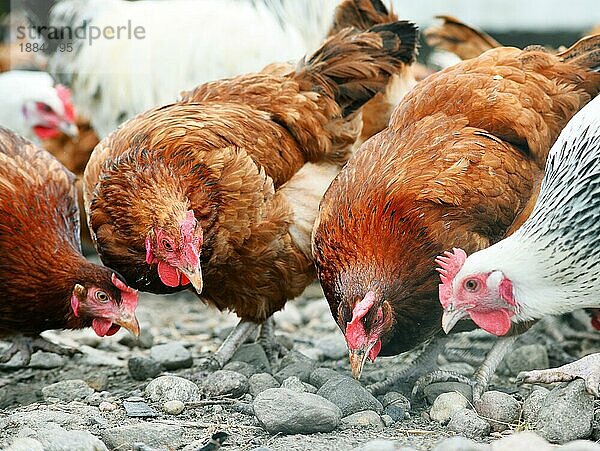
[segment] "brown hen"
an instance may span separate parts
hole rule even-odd
[[[598,66],[599,36],[579,41],[572,49],[557,56],[536,47],[529,49],[503,48],[493,49],[429,77],[414,88],[395,110],[389,127],[365,143],[334,181],[324,196],[314,230],[313,249],[318,275],[336,321],[347,338],[354,375],[359,376],[366,358],[394,355],[410,350],[434,336],[440,331],[441,310],[438,300],[438,277],[434,260],[444,250],[458,246],[471,253],[500,240],[532,194],[532,189],[541,176],[549,148],[569,119],[600,90],[600,75],[589,70]]]
[[[300,62],[295,70],[282,75],[281,68],[208,83],[184,94],[181,102],[141,113],[98,144],[85,172],[85,199],[93,238],[103,263],[118,269],[135,288],[156,293],[167,293],[189,288],[191,282],[203,300],[217,307],[235,311],[243,320],[218,351],[217,360],[222,365],[257,327],[299,293],[315,278],[310,246],[310,235],[321,196],[348,157],[361,128],[360,107],[384,87],[400,61],[413,61],[416,41],[416,27],[406,21],[377,26],[366,33],[347,28],[325,42],[316,53]]]

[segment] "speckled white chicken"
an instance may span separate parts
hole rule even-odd
[[[600,191],[600,98],[598,97],[579,112],[568,124],[551,150],[539,196],[531,216],[513,235],[488,248],[468,256],[458,248],[437,260],[441,267],[440,300],[444,308],[443,327],[447,333],[461,318],[468,316],[482,328],[496,335],[505,335],[514,324],[538,319],[548,315],[558,315],[582,308],[600,308]],[[588,390],[598,396],[600,379],[600,354],[593,354],[560,368],[522,373],[521,379],[527,382],[541,382],[546,383],[571,380],[577,377],[585,379]]]

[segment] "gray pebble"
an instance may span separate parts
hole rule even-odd
[[[434,402],[429,413],[431,419],[441,424],[445,424],[449,422],[454,412],[468,408],[469,404],[468,400],[461,394],[456,392],[451,392],[449,393],[443,393],[438,396]]]
[[[386,407],[391,405],[400,406],[407,412],[411,410],[411,404],[409,399],[401,393],[392,391],[385,394],[381,399],[382,405]]]
[[[433,450],[434,451],[490,451],[490,445],[481,444],[474,441],[465,437],[455,436],[446,439],[437,444]]]
[[[523,421],[531,428],[536,426],[539,418],[539,411],[543,404],[546,397],[550,392],[548,389],[539,386],[535,386],[528,397],[523,401],[522,414]]]
[[[130,449],[134,443],[143,443],[148,446],[155,447],[161,447],[171,449],[176,449],[180,447],[184,444],[184,431],[182,427],[173,425],[169,425],[153,422],[138,422],[134,424],[106,429],[101,432],[102,439],[109,448],[114,449]]]
[[[516,422],[520,418],[521,407],[520,403],[513,397],[505,393],[497,391],[486,391],[475,404],[475,408],[479,415],[488,420],[493,431],[500,432],[508,429],[511,424]]]
[[[424,387],[423,393],[429,404],[432,404],[439,395],[443,393],[456,392],[460,393],[466,398],[470,401],[472,401],[472,387],[467,384],[458,382],[440,382],[430,384]]]
[[[45,400],[55,398],[65,402],[80,400],[84,400],[88,396],[95,392],[85,381],[78,379],[74,379],[72,380],[66,380],[55,383],[42,388],[42,394]]]
[[[391,404],[385,407],[383,411],[385,415],[389,417],[395,422],[401,421],[405,419],[407,415],[407,413],[402,405]]]
[[[383,407],[377,399],[357,381],[349,378],[342,378],[328,381],[318,390],[317,395],[321,396],[329,400],[338,406],[341,410],[343,415],[346,416],[365,410],[373,410],[378,413],[382,413]]]
[[[128,360],[128,369],[129,373],[134,380],[142,381],[148,379],[154,378],[160,374],[162,370],[161,364],[155,360],[150,358],[140,357],[133,357]]]
[[[231,361],[222,368],[223,370],[232,371],[242,374],[248,378],[257,373],[257,370],[250,364],[245,362],[239,361]]]
[[[391,416],[387,414],[383,414],[381,417],[382,420],[386,428],[387,427],[391,427],[397,420],[394,420]]]
[[[44,448],[41,442],[33,438],[29,437],[18,437],[13,441],[11,445],[4,449],[4,451],[44,451]]]
[[[258,343],[251,343],[249,344],[245,344],[239,347],[231,358],[231,361],[238,361],[250,364],[255,370],[257,372],[271,373],[272,371],[270,363],[266,354],[262,346]]]
[[[489,435],[491,429],[489,423],[483,419],[479,417],[477,413],[469,409],[462,409],[453,414],[447,426],[449,430],[465,437],[475,439],[484,437]]]
[[[255,399],[253,405],[254,411],[258,420],[267,431],[273,434],[277,433],[292,434],[305,434],[319,432],[330,432],[339,425],[341,418],[341,411],[337,406],[322,397],[308,393],[302,393],[280,388],[273,388],[260,393]]]
[[[348,356],[348,348],[345,339],[341,333],[337,332],[336,333],[328,334],[315,341],[314,346],[321,351],[324,358],[331,360],[338,360]]]
[[[392,440],[375,439],[362,444],[357,447],[352,450],[354,451],[396,451],[397,449],[396,445]]]
[[[549,361],[546,349],[545,347],[539,344],[533,344],[531,345],[525,345],[512,350],[506,355],[503,361],[503,366],[505,366],[508,372],[508,374],[515,375],[522,371],[528,371],[538,369],[545,369],[549,367]]]
[[[578,379],[566,385],[562,385],[552,390],[546,397],[538,413],[537,432],[548,441],[555,443],[565,443],[570,441],[589,437],[592,431],[592,422],[594,418],[594,397],[586,391],[584,380]]]
[[[318,389],[329,380],[344,378],[348,378],[347,377],[329,368],[324,368],[320,367],[315,369],[310,375],[308,382],[314,386]]]
[[[123,406],[128,417],[142,418],[147,417],[154,417],[159,416],[155,410],[142,400],[139,401],[124,401]]]
[[[182,413],[185,408],[185,407],[184,403],[178,400],[171,400],[165,402],[162,407],[163,407],[163,411],[171,415],[177,415],[181,413]]]
[[[238,397],[248,392],[249,387],[248,378],[242,374],[236,372],[224,370],[219,370],[209,375],[203,385],[204,392],[211,396],[218,396],[229,395],[234,397]]]
[[[253,396],[255,396],[267,389],[272,388],[279,388],[280,384],[273,376],[267,373],[258,373],[253,375],[249,379],[249,393]]]
[[[509,451],[522,450],[549,451],[555,449],[545,440],[532,431],[521,431],[505,437],[492,443],[492,451]]]
[[[303,382],[304,390],[305,391],[309,393],[316,394],[318,390],[317,389],[317,388],[310,384],[305,382]]]
[[[173,342],[153,346],[150,351],[151,357],[154,360],[158,362],[167,370],[172,370],[191,367],[193,362],[192,356],[189,350],[184,347],[181,343]]]
[[[313,360],[300,352],[296,351],[291,351],[282,358],[279,367],[279,371],[289,365],[301,363],[302,364],[314,366],[317,363]]]
[[[29,366],[33,368],[40,369],[52,369],[61,367],[65,365],[66,361],[65,357],[55,353],[46,352],[38,351],[31,356],[31,360]]]
[[[305,392],[307,391],[305,387],[303,382],[297,377],[295,375],[284,380],[281,385],[281,388],[284,388],[299,392]]]
[[[55,423],[50,422],[42,425],[38,425],[37,430],[33,431],[31,435],[42,444],[44,451],[69,451],[73,450],[82,451],[108,451],[106,445],[99,439],[87,431],[79,430],[67,430]]]
[[[145,394],[152,402],[165,402],[171,400],[178,400],[185,403],[198,401],[200,397],[200,391],[197,385],[186,379],[175,376],[161,376],[151,381],[147,386],[145,390]]]
[[[380,416],[377,412],[370,410],[367,410],[359,412],[346,416],[341,419],[340,428],[343,429],[359,427],[384,427],[384,424]]]

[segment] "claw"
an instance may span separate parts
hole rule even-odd
[[[438,370],[420,377],[415,383],[411,394],[413,399],[418,400],[422,399],[424,396],[424,388],[434,383],[445,382],[454,382],[463,383],[470,386],[475,394],[476,381],[457,373],[448,371]]]

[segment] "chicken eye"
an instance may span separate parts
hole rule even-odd
[[[98,302],[105,303],[109,301],[109,296],[103,291],[98,291],[95,293],[95,297]]]
[[[475,279],[467,279],[464,284],[464,286],[466,290],[471,292],[475,292],[479,290],[479,282]]]
[[[171,252],[173,251],[173,247],[171,243],[168,240],[164,239],[163,239],[161,243],[164,248],[167,252]]]
[[[53,111],[51,107],[48,105],[44,103],[38,102],[37,105],[40,110],[48,113]]]

